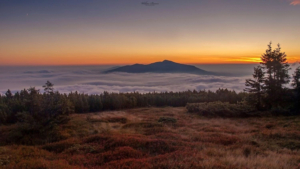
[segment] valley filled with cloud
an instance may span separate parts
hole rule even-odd
[[[142,92],[150,92],[157,91],[155,92],[172,91],[201,90],[215,90],[219,88],[224,88],[233,89],[240,92],[244,87],[245,76],[223,76],[201,75],[182,73],[143,73],[139,74],[123,73],[110,73],[106,74],[101,72],[110,68],[109,66],[73,66],[65,67],[53,66],[51,67],[1,67],[0,79],[2,79],[0,83],[0,90],[2,94],[6,92],[9,89],[14,92],[21,90],[25,88],[34,87],[41,89],[43,84],[48,80],[54,84],[55,90],[67,93],[76,91],[91,94],[98,94],[104,91],[115,92],[131,92],[135,91]]]
[[[112,66],[60,66],[38,67],[0,67],[0,91],[3,95],[9,88],[13,92],[19,91],[25,88],[34,87],[41,89],[43,84],[48,80],[54,84],[54,88],[60,92],[66,93],[78,91],[78,92],[90,94],[98,94],[104,91],[113,92],[132,92],[136,91],[144,93],[147,92],[181,91],[192,90],[216,90],[219,88],[227,88],[238,92],[243,90],[245,87],[244,83],[246,78],[251,78],[254,65],[200,65],[199,67],[205,70],[228,74],[227,76],[200,75],[183,73],[139,73],[135,74],[127,73],[103,73],[104,71],[112,68]],[[298,66],[292,64],[292,68]]]

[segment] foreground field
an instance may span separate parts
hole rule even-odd
[[[226,169],[243,168],[258,168],[287,169],[300,168],[300,117],[224,118],[206,118],[193,114],[187,113],[186,108],[149,108],[131,109],[122,111],[106,112],[86,114],[73,114],[68,124],[60,127],[63,141],[37,146],[28,146],[12,145],[0,147],[0,168],[119,168],[183,168],[222,168]]]

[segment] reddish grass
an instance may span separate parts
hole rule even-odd
[[[0,147],[0,168],[8,169],[19,168],[76,168],[90,168],[119,169],[123,168],[134,169],[166,168],[189,169],[225,169],[270,168],[279,169],[284,168],[293,169],[300,168],[300,117],[259,117],[226,119],[220,118],[207,118],[187,113],[185,108],[153,108],[131,109],[125,111],[90,114],[78,114],[72,115],[70,123],[60,127],[62,132],[66,134],[66,140],[39,146],[6,145]],[[178,120],[172,124],[157,122],[160,117],[171,117]],[[14,126],[2,126],[0,132],[8,134]]]
[[[42,148],[51,152],[60,153],[69,148],[73,146],[79,142],[77,141],[79,140],[71,138],[73,139],[64,140],[59,142],[47,144],[47,145],[42,146]]]

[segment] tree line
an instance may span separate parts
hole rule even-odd
[[[0,124],[10,124],[22,121],[24,121],[24,116],[31,116],[33,121],[41,121],[45,120],[46,124],[48,119],[54,119],[60,116],[68,115],[72,113],[83,113],[96,112],[108,110],[116,110],[134,108],[156,106],[154,107],[170,106],[179,107],[184,106],[188,103],[209,102],[219,101],[233,103],[241,102],[247,94],[244,92],[237,93],[234,91],[226,89],[218,89],[216,92],[203,90],[197,91],[196,90],[179,92],[157,92],[141,93],[137,92],[127,93],[110,93],[105,91],[101,94],[97,94],[89,95],[84,93],[72,92],[67,94],[54,91],[54,85],[48,81],[44,86],[44,93],[34,87],[22,90],[13,94],[9,89],[4,95],[0,96]]]

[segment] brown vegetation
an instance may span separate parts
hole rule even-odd
[[[192,113],[188,113],[185,108],[149,108],[129,109],[125,111],[107,112],[84,114],[72,114],[67,124],[62,124],[58,127],[63,137],[61,141],[35,146],[11,145],[3,136],[3,132],[7,137],[16,126],[0,126],[1,143],[0,152],[0,168],[8,169],[15,168],[110,168],[114,169],[121,168],[187,168],[221,168],[225,169],[242,168],[280,168],[295,169],[300,167],[300,117],[263,117],[233,118],[209,118]]]

